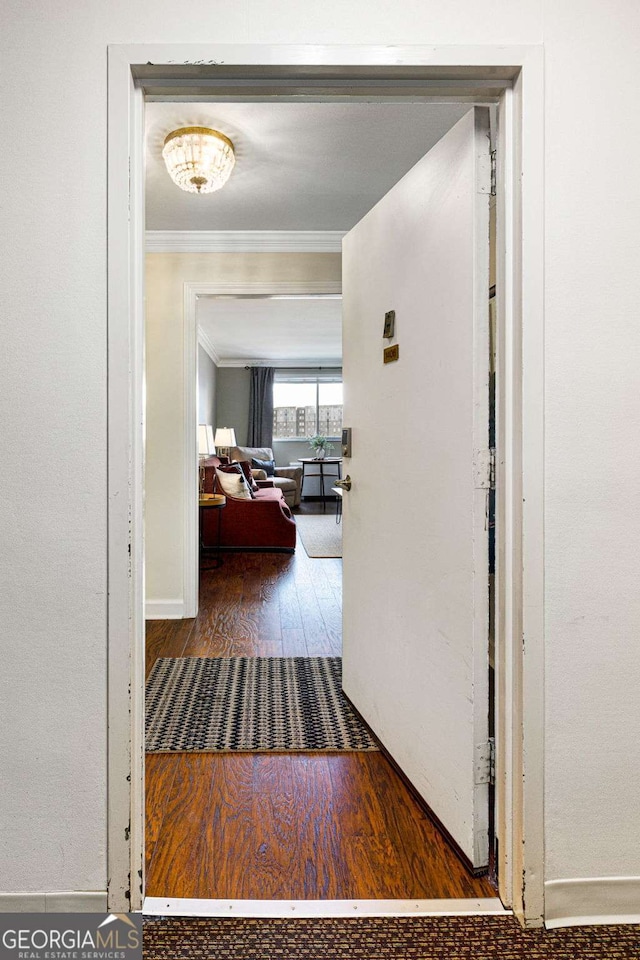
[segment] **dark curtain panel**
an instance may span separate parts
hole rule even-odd
[[[248,446],[259,447],[272,447],[273,437],[273,394],[274,368],[266,367],[252,367],[250,371],[251,375],[248,438]]]

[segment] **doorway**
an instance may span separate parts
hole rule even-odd
[[[112,675],[115,677],[116,675],[117,677],[117,656],[113,663],[113,667],[116,672],[116,673]],[[112,595],[112,599],[115,604],[118,599],[121,603],[122,599],[122,595],[121,593],[119,598]],[[513,77],[514,73],[514,72],[510,67],[509,71],[506,70],[506,67],[504,72],[510,72],[510,76]],[[117,464],[112,463],[112,466],[116,471],[117,472]],[[114,648],[112,651],[115,657],[117,650]],[[122,72],[121,70],[119,76],[122,77]],[[127,626],[127,636],[129,633],[128,627]],[[139,723],[139,713],[138,716],[138,720],[135,722]],[[128,63],[132,63],[134,61],[129,60]],[[122,726],[122,720],[120,720],[120,726]],[[134,784],[134,791],[137,789]],[[111,301],[111,302],[113,306],[113,297]],[[112,267],[114,262],[112,258]],[[127,840],[129,840],[129,836],[127,836]],[[499,94],[501,94],[501,91],[498,91]],[[127,316],[129,315],[127,309]],[[116,758],[114,755],[114,762]],[[504,850],[505,848],[503,847],[502,849]],[[520,71],[516,71],[516,73],[518,72]],[[482,71],[479,72],[482,73]],[[115,258],[116,260],[118,259],[116,258]],[[113,427],[113,422],[112,425]],[[114,572],[115,574],[115,569]],[[139,738],[139,733],[138,736]]]
[[[483,480],[471,488],[472,467],[488,443],[488,339],[490,150],[489,109],[455,105],[321,104],[189,104],[149,105],[150,153],[160,116],[161,134],[197,109],[198,127],[221,127],[237,141],[242,120],[254,127],[239,144],[249,177],[265,153],[257,198],[240,178],[212,200],[187,197],[181,227],[210,207],[220,228],[246,222],[245,207],[253,209],[250,225],[265,229],[278,209],[283,222],[312,227],[322,213],[331,227],[351,226],[341,266],[348,308],[343,311],[349,409],[357,440],[346,459],[356,482],[345,503],[345,532],[350,538],[345,630],[348,638],[347,691],[415,789],[426,768],[430,780],[419,796],[444,826],[470,869],[480,872],[488,866],[487,773],[478,772],[477,745],[488,743],[488,658],[486,489]],[[292,416],[295,434],[280,439],[276,416],[262,452],[247,450],[246,417],[234,412],[250,397],[247,363],[272,362],[297,395],[304,389],[299,368],[325,355],[324,363],[342,363],[340,340],[329,311],[334,301],[245,297],[209,301],[199,292],[197,318],[220,365],[216,375],[221,420],[239,436],[231,458],[278,455],[276,473],[287,467],[292,445],[317,432],[322,406],[315,408],[324,367]],[[159,426],[157,411],[166,409],[168,366],[162,350],[172,350],[170,293],[151,255],[147,283],[147,413],[147,543],[158,525],[162,530],[164,564],[171,527],[165,489],[153,470],[171,465],[156,449],[174,441],[166,417]],[[183,652],[166,650],[166,658],[225,657],[231,649],[255,657],[278,653],[289,626],[270,608],[262,582],[242,577],[243,613],[221,643],[198,642],[197,631],[206,614],[206,636],[219,636],[215,609],[201,611]],[[347,871],[344,851],[353,849],[359,836],[377,836],[381,820],[348,831],[337,800],[328,803],[337,818],[329,832],[339,857],[333,867],[326,851],[316,853],[330,875],[316,880],[317,862],[302,860],[315,882],[288,887],[291,865],[269,886],[264,877],[250,888],[256,897],[279,888],[293,900],[304,889],[310,898],[338,899],[353,887],[364,899],[377,897],[350,875],[346,886],[331,883]],[[317,614],[329,607],[314,590],[301,598],[295,628],[304,627],[305,638],[293,655],[335,655],[316,635]],[[176,266],[168,255],[159,255],[162,273],[211,271],[223,289],[225,269],[238,275],[246,265],[242,254],[190,261],[181,253]],[[395,304],[397,317],[383,340],[402,338],[405,354],[396,369],[381,366],[377,349],[381,332],[370,323],[380,303]],[[167,225],[166,210],[182,200],[166,175],[157,189],[151,165],[148,172],[147,209],[151,227]],[[174,828],[186,852],[190,843],[181,830],[182,808],[168,801],[180,813],[151,816],[149,834],[160,832],[151,864],[157,866],[176,845],[165,836]],[[406,887],[406,896],[430,899],[444,889],[434,877],[412,886],[413,877],[403,877],[394,888],[380,883],[378,900]],[[203,583],[203,596],[224,612],[237,591],[242,566],[229,578],[229,564],[215,575],[216,584],[229,584],[212,595]],[[225,847],[211,870],[220,880],[211,899],[241,897],[233,879],[221,880],[230,849]],[[233,518],[243,510],[232,500],[218,519],[225,549],[238,548]],[[261,868],[256,846],[273,862],[273,849],[250,834],[242,880]],[[407,455],[413,464],[413,491],[396,498],[395,473],[407,466]],[[370,296],[362,322],[355,310],[361,274],[373,261],[378,264],[362,286]],[[356,797],[376,795],[370,778],[360,783],[353,777],[353,795],[340,800],[357,808]],[[390,657],[384,682],[368,677],[360,666]],[[403,657],[409,674],[395,679],[406,695],[394,703],[387,693]],[[177,896],[165,873],[164,890],[153,866],[149,888],[160,896]],[[307,167],[325,143],[337,154],[322,157],[328,176]],[[403,717],[405,733],[397,737],[383,719],[386,710]],[[221,798],[206,818],[220,824],[233,799]],[[298,558],[307,547],[306,516],[297,515]],[[266,276],[273,267],[267,255],[255,253],[251,269]],[[395,434],[398,453],[380,457],[379,439]],[[287,270],[309,269],[309,255],[289,255]],[[258,573],[272,570],[269,555],[245,560]],[[387,145],[382,155],[375,152],[366,166],[372,132]],[[286,164],[286,194],[279,198],[275,167]],[[317,253],[311,265],[316,273],[339,258]],[[147,553],[148,584],[158,563],[154,548]],[[454,774],[446,759],[453,741],[458,744]],[[373,877],[383,872],[375,859],[362,869]],[[320,209],[310,211],[314,201],[304,178],[312,179]],[[259,203],[273,179],[266,218]],[[290,789],[274,795],[274,807],[286,805]],[[161,523],[155,518],[156,490],[162,490]],[[455,594],[455,618],[448,598],[438,607],[441,593]],[[464,706],[469,702],[477,719],[472,731]],[[324,780],[315,787],[324,799],[332,794]],[[470,509],[467,493],[473,497],[473,522],[461,521]],[[409,591],[405,605],[394,607],[404,587]],[[272,618],[253,610],[260,603],[272,610]],[[380,493],[389,497],[389,509],[378,509]],[[359,632],[362,645],[354,660],[353,640]],[[418,682],[412,699],[408,696],[410,675]],[[293,820],[290,833],[303,833],[303,824]],[[477,436],[465,447],[471,421]],[[359,192],[352,200],[350,182],[358,180]],[[469,490],[443,500],[443,491]],[[423,592],[430,609],[417,609]],[[325,513],[318,521],[337,530]],[[274,403],[283,380],[279,378],[273,388]],[[331,432],[338,444],[342,421]],[[406,747],[416,741],[413,763]],[[239,837],[231,843],[242,860]],[[272,844],[285,832],[274,827]],[[422,305],[438,301],[437,313]],[[470,568],[476,585],[468,592]],[[243,508],[256,515],[259,503]],[[296,131],[288,145],[286,129]],[[341,157],[340,176],[332,173]],[[375,503],[365,499],[371,487]],[[288,186],[300,182],[299,194]]]
[[[175,905],[182,899],[408,899],[493,898],[495,893],[485,881],[472,879],[381,755],[229,757],[148,755],[147,776],[147,909]],[[196,621],[155,621],[147,625],[148,671],[156,657],[341,656],[342,562],[338,558],[311,559],[301,541],[294,557],[226,553],[222,570],[202,575],[201,602]],[[194,317],[219,365],[221,423],[232,423],[232,414],[248,396],[248,373],[244,366],[248,347],[265,356],[253,319],[269,313],[271,330],[277,340],[278,314],[289,315],[293,306],[299,318],[306,297],[288,292],[278,311],[277,294],[214,295],[212,286],[198,287],[198,311]],[[300,402],[307,419],[300,437],[292,428],[274,431],[286,448],[300,449],[317,420],[317,411],[304,408],[307,401],[319,400],[319,382],[328,383],[328,369],[278,367],[279,383],[313,390]],[[305,500],[294,513],[297,525],[310,515],[339,533],[331,505],[328,507],[305,488]],[[311,329],[336,306],[335,296],[309,313]],[[280,410],[276,401],[273,422],[296,420],[285,395]],[[313,336],[306,339],[298,364],[314,350]],[[322,417],[337,415],[335,409],[319,411]],[[329,356],[325,346],[325,364],[341,358]]]

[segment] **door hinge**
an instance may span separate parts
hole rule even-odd
[[[476,785],[487,784],[495,785],[495,738],[489,738],[486,742],[476,745],[475,756],[475,772],[474,781]]]
[[[491,159],[491,187],[490,191],[492,196],[496,196],[497,188],[497,151],[493,150],[490,155]]]
[[[486,448],[479,451],[476,456],[475,465],[475,469],[476,479],[475,484],[477,489],[495,489],[496,459],[496,452],[495,448]]]

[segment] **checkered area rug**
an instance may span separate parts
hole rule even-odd
[[[341,692],[341,658],[272,658],[268,657],[188,658],[161,658],[156,661],[146,686],[146,751],[156,753],[182,751],[187,752],[248,751],[252,752],[335,751],[373,751],[379,748]]]
[[[432,917],[313,919],[248,919],[144,918],[143,955],[146,960],[253,960],[421,960],[637,960],[640,956],[640,926],[575,927],[559,930],[523,930],[512,916],[442,916]]]

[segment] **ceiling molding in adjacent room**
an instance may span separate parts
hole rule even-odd
[[[147,230],[146,235],[146,253],[264,253],[271,252],[294,253],[340,253],[344,231],[223,231]]]
[[[334,368],[343,366],[341,358],[331,358],[307,360],[303,359],[280,359],[257,359],[253,357],[237,357],[221,359],[218,355],[211,339],[208,334],[202,327],[198,326],[197,333],[198,343],[205,351],[217,367],[227,367],[240,368],[256,366],[268,366],[280,368],[314,368],[329,367]]]
[[[197,333],[198,344],[202,347],[216,366],[220,366],[221,362],[218,356],[213,343],[207,333],[202,327],[198,326]]]
[[[313,360],[299,359],[257,359],[252,357],[244,358],[231,358],[222,360],[217,363],[217,367],[223,367],[240,368],[265,366],[277,368],[297,369],[300,368],[330,368],[334,369],[343,367],[341,358],[314,359]]]

